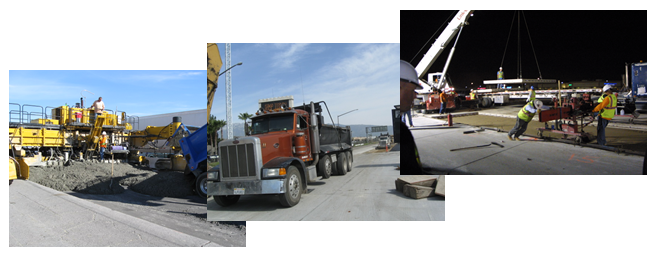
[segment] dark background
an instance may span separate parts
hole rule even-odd
[[[564,82],[601,79],[621,81],[625,63],[647,62],[647,11],[544,11],[540,10],[518,11],[476,11],[463,29],[447,72],[457,89],[471,88],[471,82],[476,87],[483,84],[483,80],[495,80],[497,72],[502,65],[506,80],[519,78],[518,60],[517,13],[520,13],[521,63],[522,78],[527,79],[539,78],[538,65],[543,79],[556,79]],[[457,11],[401,11],[401,60],[405,60],[416,66]],[[426,73],[441,72],[456,38],[455,36]],[[508,41],[507,49],[504,57],[504,50]],[[426,75],[420,78],[427,79]]]

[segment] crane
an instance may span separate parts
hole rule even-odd
[[[460,10],[447,26],[415,68],[419,77],[424,76],[428,70],[440,55],[444,49],[456,35],[460,33],[464,25],[467,25],[468,18],[473,14],[473,10]],[[443,84],[445,76],[440,76],[442,74],[446,74],[451,58],[455,50],[455,43],[446,62],[443,72],[440,74],[429,74],[429,79],[427,80],[431,83],[433,75],[437,75],[441,77],[437,87],[440,88]],[[421,81],[420,82],[426,91],[427,86],[430,90],[430,85],[427,85]]]

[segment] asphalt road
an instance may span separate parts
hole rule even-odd
[[[400,152],[395,148],[389,152],[373,150],[374,146],[370,145],[354,148],[353,170],[344,176],[332,176],[328,179],[309,185],[309,193],[303,195],[299,204],[290,208],[281,207],[277,197],[273,195],[261,195],[243,196],[235,205],[228,207],[220,207],[211,197],[207,201],[208,220],[241,221],[372,221],[443,221],[445,217],[445,206],[444,197],[433,197],[415,200],[405,196],[395,190],[395,181],[399,176],[399,171],[395,169],[399,162]]]

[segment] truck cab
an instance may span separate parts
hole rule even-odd
[[[300,200],[301,194],[307,191],[307,183],[319,180],[319,175],[327,179],[332,173],[333,167],[340,174],[345,174],[350,170],[352,159],[350,129],[323,124],[322,115],[314,110],[320,110],[318,103],[292,108],[283,106],[267,110],[261,109],[251,118],[252,130],[249,136],[225,140],[219,144],[220,165],[208,172],[207,185],[208,195],[213,195],[216,202],[222,206],[228,206],[237,202],[241,195],[277,194],[281,203],[285,207],[295,206]]]

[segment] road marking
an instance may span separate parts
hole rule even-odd
[[[596,161],[592,159],[597,159],[600,157],[590,156],[586,156],[579,159],[577,157],[576,161],[584,163],[593,163]],[[572,154],[568,160],[569,161],[570,161],[574,158],[575,154]],[[583,159],[584,161],[580,160]]]

